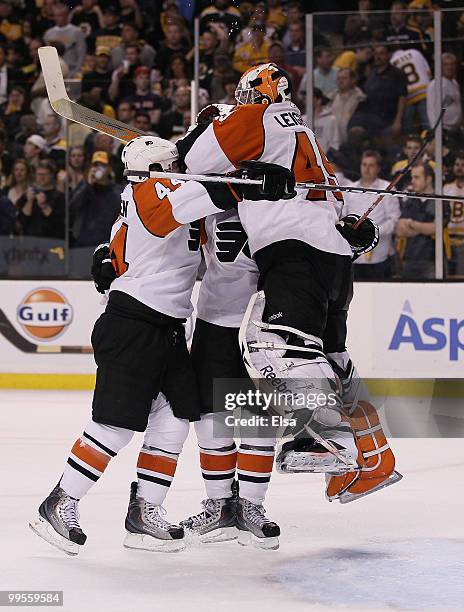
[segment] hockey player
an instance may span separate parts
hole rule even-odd
[[[97,377],[92,406],[92,419],[74,445],[58,484],[40,506],[39,515],[30,525],[37,534],[69,554],[76,554],[87,539],[79,524],[78,502],[101,476],[110,461],[132,438],[134,431],[146,431],[137,465],[138,483],[133,483],[126,523],[125,547],[152,550],[180,550],[183,546],[184,529],[165,520],[162,505],[174,475],[178,456],[188,433],[188,422],[198,420],[200,407],[195,378],[187,350],[183,322],[192,313],[191,295],[200,261],[200,225],[191,221],[235,205],[244,193],[221,186],[161,179],[155,180],[133,177],[121,195],[121,213],[112,230],[110,250],[116,277],[111,284],[107,308],[96,323],[91,337],[97,365]],[[146,171],[154,168],[170,171],[178,157],[177,149],[172,143],[150,136],[133,139],[123,149],[122,160],[126,168]],[[261,187],[250,186],[245,189],[247,197],[280,199],[288,187],[290,172],[274,166],[264,178]]]
[[[238,210],[241,221],[248,236],[250,249],[260,272],[259,284],[261,291],[253,296],[242,324],[243,348],[249,373],[254,378],[282,381],[286,394],[296,397],[297,391],[308,395],[313,388],[335,398],[335,407],[327,400],[315,409],[298,410],[292,405],[292,413],[298,416],[298,428],[293,433],[294,441],[286,446],[278,461],[283,465],[288,462],[295,445],[299,448],[298,461],[306,454],[306,460],[315,465],[321,460],[325,471],[349,471],[357,467],[357,449],[351,427],[342,421],[337,390],[337,379],[324,354],[322,340],[326,326],[329,302],[335,302],[346,293],[350,282],[351,248],[342,235],[348,227],[338,225],[343,201],[341,193],[311,190],[301,191],[292,200],[276,202],[270,205],[263,202],[242,202]],[[297,107],[291,103],[291,86],[286,74],[273,64],[264,64],[248,70],[241,78],[236,91],[238,106],[225,120],[215,120],[205,129],[199,128],[176,145],[191,172],[226,173],[236,168],[241,160],[256,160],[277,163],[292,170],[298,182],[308,181],[337,185],[331,166],[311,130],[303,122]],[[311,450],[312,438],[315,434],[325,448],[330,449],[330,460]],[[371,232],[370,223],[365,221],[358,235]],[[300,440],[309,438],[310,443],[306,451]]]

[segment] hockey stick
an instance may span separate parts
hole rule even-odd
[[[61,353],[66,354],[89,354],[94,352],[91,346],[77,346],[55,345],[39,345],[31,342],[25,338],[16,330],[3,311],[0,309],[0,334],[18,349],[26,353],[53,354],[57,354]]]
[[[95,111],[88,109],[77,103],[70,100],[66,90],[58,55],[56,47],[46,46],[39,48],[38,52],[49,100],[53,109],[58,115],[92,129],[111,136],[116,139],[126,143],[137,136],[146,135],[145,133]]]
[[[450,196],[442,194],[432,194],[413,192],[388,190],[388,187],[384,189],[367,188],[355,186],[344,186],[323,184],[307,183],[296,183],[296,188],[308,190],[312,189],[332,192],[336,192],[340,191],[345,192],[362,194],[371,193],[382,195],[393,195],[398,197],[443,200],[449,201],[464,202],[464,196]],[[263,181],[251,179],[244,179],[233,177],[210,175],[203,175],[149,171],[125,170],[124,175],[128,177],[133,176],[148,178],[162,178],[180,180],[192,180],[202,182],[227,183],[233,184],[256,185],[261,185]]]
[[[386,189],[387,191],[391,191],[398,183],[412,168],[424,152],[427,145],[432,139],[434,137],[436,130],[442,119],[445,112],[445,108],[442,108],[435,124],[429,132],[419,150],[413,158],[404,169],[399,172],[390,183]],[[384,198],[386,194],[383,194],[378,197],[358,220],[353,226],[353,229],[357,229],[361,223],[362,223]],[[434,199],[440,199],[439,197]]]

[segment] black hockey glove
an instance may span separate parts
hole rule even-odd
[[[293,172],[286,168],[276,164],[257,161],[239,161],[240,169],[230,173],[230,176],[247,179],[262,180],[262,185],[250,185],[232,184],[233,188],[241,198],[252,200],[266,200],[275,201],[283,199],[290,199],[296,196],[295,185],[295,178]]]
[[[376,223],[370,218],[365,219],[356,229],[353,228],[354,224],[359,220],[360,216],[355,214],[350,214],[341,219],[336,226],[337,229],[350,245],[353,252],[353,261],[362,254],[366,253],[374,249],[377,245],[379,241],[379,229]]]
[[[111,283],[117,276],[112,264],[109,248],[109,244],[105,243],[98,246],[94,251],[91,270],[91,275],[94,281],[95,286],[98,292],[104,294],[110,287]]]

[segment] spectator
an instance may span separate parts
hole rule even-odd
[[[226,104],[235,105],[237,102],[235,96],[235,92],[238,84],[238,80],[232,77],[233,78],[225,79],[223,84],[224,88],[225,96],[218,101],[222,104]]]
[[[242,73],[252,66],[268,62],[269,56],[269,43],[265,39],[265,25],[261,24],[256,24],[252,26],[251,39],[249,43],[240,46],[235,49],[233,63],[234,69],[239,72]]]
[[[397,48],[406,49],[414,48],[426,55],[432,53],[431,37],[427,34],[423,34],[419,27],[406,24],[408,13],[406,3],[401,0],[396,0],[391,4],[390,15],[390,23],[387,28],[385,36],[385,40],[387,44],[397,46]]]
[[[69,10],[67,6],[58,3],[53,10],[53,17],[55,22],[55,26],[46,31],[44,35],[44,42],[47,44],[52,44],[56,41],[60,42],[65,48],[63,57],[69,69],[69,76],[72,77],[79,73],[84,62],[87,50],[84,34],[80,28],[74,25],[69,23]]]
[[[0,33],[9,41],[18,41],[22,36],[22,28],[21,19],[18,19],[18,11],[13,5],[13,3],[6,0],[0,0]]]
[[[85,180],[86,164],[85,152],[83,146],[74,146],[69,150],[67,170],[67,186],[71,194],[75,191],[80,184]]]
[[[408,131],[412,129],[418,130],[429,128],[429,123],[427,115],[426,98],[427,87],[430,81],[431,75],[430,68],[424,56],[417,49],[401,50],[395,50],[390,60],[392,64],[403,72],[407,80],[407,97],[405,110],[403,120],[403,128]]]
[[[87,72],[83,74],[81,92],[84,93],[96,87],[100,89],[101,100],[108,101],[108,92],[111,81],[112,73],[110,69],[110,64],[111,52],[109,48],[101,46],[96,48],[95,57],[95,66],[94,70]]]
[[[96,0],[81,0],[81,3],[73,8],[70,13],[70,19],[71,23],[79,27],[84,33],[86,39],[89,39],[93,33],[103,28],[104,26],[104,19],[102,11]]]
[[[34,169],[36,169],[42,160],[45,153],[47,149],[47,142],[41,135],[35,134],[28,137],[24,146],[24,157],[30,166]]]
[[[346,46],[351,46],[360,38],[368,38],[378,40],[383,39],[383,28],[382,17],[373,12],[373,7],[370,0],[358,0],[358,11],[348,15],[345,21],[344,34],[344,41]]]
[[[82,182],[74,193],[70,203],[71,243],[73,247],[95,246],[108,240],[112,225],[119,213],[120,205],[120,190],[114,182],[107,152],[96,150],[92,157],[90,170],[86,181]]]
[[[238,83],[241,75],[233,68],[231,59],[229,54],[217,53],[214,58],[214,64],[209,91],[212,100],[216,101],[221,99],[227,95],[225,90],[226,84],[233,81]]]
[[[176,91],[177,87],[185,85],[189,83],[191,79],[190,78],[189,68],[185,57],[181,54],[174,54],[170,60],[168,70],[166,71],[165,78],[163,81],[163,96],[172,97]],[[201,86],[204,82],[204,79],[200,79]]]
[[[355,280],[371,280],[392,278],[392,258],[394,251],[393,236],[396,224],[400,216],[400,206],[397,197],[386,196],[380,204],[368,216],[379,225],[379,244],[374,250],[357,258],[354,263],[354,270]],[[384,189],[388,188],[388,182],[379,178],[381,166],[381,156],[377,151],[367,150],[362,154],[360,170],[361,177],[359,181],[355,182],[353,186],[377,189]],[[376,200],[377,196],[373,194],[361,196],[353,193],[346,193],[344,197],[345,201],[344,214],[353,214],[362,215],[371,204]]]
[[[332,93],[331,98],[332,102],[331,107],[332,112],[335,117],[337,122],[338,132],[342,143],[347,141],[347,128],[350,120],[360,102],[364,101],[366,98],[365,94],[355,84],[354,72],[349,68],[341,68],[337,74],[337,89]]]
[[[135,113],[134,124],[135,128],[142,131],[146,133],[154,133],[152,130],[152,124],[150,116],[148,113],[142,111],[138,111]]]
[[[374,69],[368,77],[365,84],[366,101],[359,105],[349,125],[363,126],[368,132],[370,136],[392,136],[396,137],[400,134],[407,93],[407,82],[403,72],[390,64],[391,53],[385,45],[375,45],[374,50]]]
[[[234,6],[230,0],[214,0],[213,4],[202,11],[200,15],[200,25],[203,30],[210,22],[223,24],[225,29],[234,40],[241,28],[241,15],[239,10]]]
[[[17,201],[24,195],[32,183],[32,172],[29,165],[25,159],[19,158],[14,162],[10,179],[9,184],[6,188],[2,190],[2,195],[7,196],[8,200],[12,202],[13,205],[16,205]]]
[[[399,160],[394,163],[391,169],[391,173],[392,177],[405,169],[407,165],[411,162],[418,153],[423,143],[421,137],[415,134],[411,134],[407,136],[403,149],[403,154]],[[401,181],[403,187],[410,184],[411,179],[410,171]],[[435,162],[430,162],[433,169],[435,166]]]
[[[40,13],[37,17],[35,27],[38,35],[42,36],[44,32],[54,26],[53,11],[58,2],[55,0],[43,0],[43,3],[40,9]],[[37,9],[39,6],[37,3]]]
[[[140,63],[151,68],[154,65],[156,53],[152,46],[141,40],[139,36],[139,31],[135,24],[131,23],[124,23],[121,32],[121,43],[112,49],[111,58],[111,63],[113,68],[116,68],[121,65],[125,58],[125,52],[128,46],[136,45],[139,50],[139,59]]]
[[[316,88],[314,90],[314,132],[324,151],[328,150],[330,148],[338,150],[340,143],[337,121],[330,108],[328,105],[329,101],[322,93],[320,89]]]
[[[301,80],[302,72],[296,68],[291,65],[285,63],[284,54],[284,49],[282,43],[279,41],[275,41],[270,44],[269,51],[269,61],[275,64],[284,70],[291,77],[292,87],[293,91],[297,91],[299,87]]]
[[[110,49],[110,51],[116,47],[121,43],[121,28],[119,22],[119,17],[117,7],[110,5],[103,10],[103,24],[101,28],[95,31],[88,41],[89,50],[94,50],[99,47],[104,47]]]
[[[0,130],[0,186],[5,184],[7,177],[9,177],[13,164],[13,160],[15,156],[13,157],[7,147],[9,144],[8,139],[8,135],[2,130]],[[22,146],[19,151],[22,153]]]
[[[6,65],[6,53],[4,45],[0,44],[0,104],[4,104],[7,100],[8,94],[11,92],[12,88],[23,82],[24,78],[23,74],[17,70]]]
[[[47,152],[49,159],[51,159],[59,169],[63,169],[65,167],[66,155],[66,140],[61,136],[62,132],[62,125],[60,117],[56,114],[46,116],[43,125],[42,133],[47,145]]]
[[[138,29],[142,29],[145,24],[140,9],[136,0],[119,0],[120,12],[119,11],[120,21],[124,24],[128,24],[126,23],[134,24]]]
[[[4,195],[0,195],[0,236],[9,236],[13,235],[15,231],[16,219],[17,212],[15,207],[8,197]]]
[[[452,131],[456,130],[460,127],[462,120],[462,104],[460,87],[456,79],[457,69],[457,59],[455,54],[451,53],[443,53],[442,58],[442,98],[441,103],[437,98],[437,91],[435,85],[435,78],[430,82],[427,88],[427,113],[430,125],[434,125],[442,107],[446,108],[443,118],[443,127],[448,130]]]
[[[407,238],[403,256],[402,276],[406,279],[430,279],[435,277],[435,241],[433,237],[435,233],[435,200],[429,199],[418,199],[408,198],[403,202],[401,216],[396,227],[396,233],[399,238]],[[429,193],[433,190],[434,171],[428,163],[419,163],[411,170],[411,180],[413,191],[423,193]],[[449,208],[445,206],[444,211],[445,226],[449,217]]]
[[[21,117],[30,112],[29,105],[26,96],[26,92],[24,88],[18,85],[11,88],[8,98],[6,103],[0,106],[0,116],[3,120],[6,129],[9,134],[13,134],[18,130]]]
[[[110,101],[118,103],[121,100],[134,93],[134,84],[133,79],[136,68],[141,65],[140,58],[140,52],[139,47],[135,44],[125,46],[125,58],[119,67],[113,71],[111,84],[108,92]]]
[[[286,24],[287,20],[280,0],[268,0],[269,13],[267,21],[269,25],[274,27],[278,31],[282,30]]]
[[[90,140],[87,144],[91,146],[91,151],[102,151],[107,153],[108,158],[115,182],[119,184],[123,183],[123,174],[124,166],[120,157],[120,151],[122,148],[117,141],[107,134],[101,133],[93,133],[93,134]]]
[[[348,68],[352,70],[353,74],[357,81],[358,86],[362,87],[367,76],[367,70],[372,58],[372,47],[368,40],[368,39],[361,38],[356,44],[353,50],[347,50],[341,53],[335,60],[333,66],[337,69]]]
[[[133,125],[135,111],[134,107],[128,101],[123,101],[118,104],[117,110],[117,119],[122,122],[128,125]]]
[[[175,134],[179,135],[184,133],[184,112],[190,110],[190,87],[185,86],[177,88],[174,98],[174,108],[164,113],[161,118],[158,129],[159,133],[162,138],[169,139]]]
[[[188,53],[189,47],[183,39],[183,32],[181,28],[178,24],[171,24],[166,27],[165,36],[165,40],[160,45],[157,52],[156,61],[156,68],[163,74],[166,72],[172,55],[181,53],[184,57]]]
[[[134,79],[135,92],[123,100],[130,103],[135,110],[143,111],[149,115],[152,125],[158,125],[160,118],[163,105],[163,101],[161,97],[151,92],[150,73],[150,69],[145,66],[140,66],[135,69],[134,75]]]
[[[314,87],[320,89],[325,96],[329,96],[336,88],[337,69],[333,68],[333,52],[328,48],[317,48],[315,54],[316,67],[314,70]],[[299,94],[304,98],[306,95],[306,75],[303,75],[299,90]]]
[[[265,28],[265,38],[269,43],[275,36],[275,29],[272,25],[268,24],[268,19],[269,11],[265,2],[258,2],[253,8],[248,22],[242,30],[237,38],[234,42],[236,47],[250,42],[252,34],[252,27],[255,25],[263,25]]]
[[[64,239],[65,229],[64,222],[65,214],[64,195],[55,189],[55,167],[51,161],[45,160],[38,163],[35,174],[35,183],[33,187],[29,187],[24,195],[17,200],[18,216],[18,223],[22,234],[29,236]]]
[[[284,46],[284,59],[286,64],[303,69],[306,65],[306,55],[305,32],[304,23],[300,20],[299,22],[295,22],[289,25],[287,31],[288,33],[289,43]],[[302,70],[299,72],[302,74]]]
[[[454,202],[450,201],[450,222],[448,226],[452,251],[452,255],[449,269],[450,275],[458,276],[464,280],[464,204],[461,202]],[[457,153],[453,167],[453,176],[454,180],[444,185],[443,194],[464,197],[464,150]]]

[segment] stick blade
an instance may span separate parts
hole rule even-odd
[[[66,90],[58,54],[56,48],[51,46],[45,46],[38,49],[38,53],[48,95],[51,105],[58,100],[65,99],[69,100]]]

